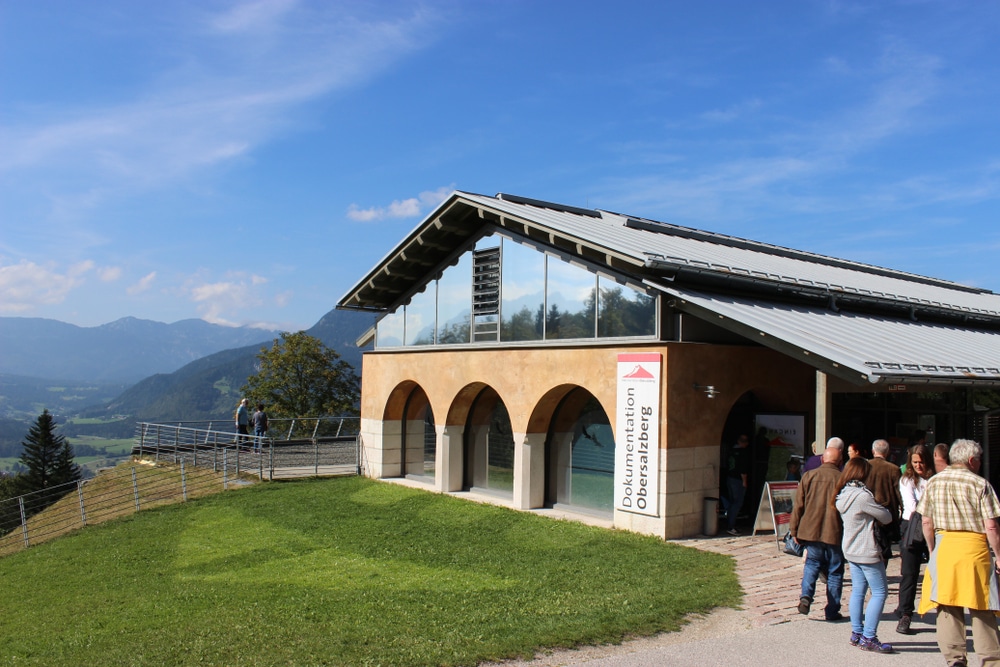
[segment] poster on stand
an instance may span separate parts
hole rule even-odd
[[[798,481],[778,481],[765,483],[754,524],[753,535],[759,530],[774,530],[775,536],[779,543],[789,529],[788,525],[799,483]]]

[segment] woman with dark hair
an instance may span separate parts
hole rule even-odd
[[[901,634],[914,634],[910,627],[914,610],[915,596],[921,563],[926,561],[928,554],[926,544],[922,538],[922,530],[920,526],[914,526],[917,530],[918,540],[910,542],[905,537],[912,534],[908,529],[911,517],[930,477],[934,474],[931,449],[922,443],[911,447],[908,451],[905,471],[900,479],[899,486],[902,503],[902,520],[900,533],[903,537],[900,544],[901,576],[896,614],[899,618],[897,632]],[[918,514],[917,522],[921,521]]]
[[[839,478],[834,505],[840,513],[843,523],[843,534],[842,545],[844,557],[850,565],[852,584],[852,594],[850,600],[850,616],[852,627],[850,643],[864,650],[882,653],[893,653],[892,644],[882,643],[877,636],[877,628],[887,595],[887,583],[885,565],[882,559],[882,550],[875,540],[875,522],[885,525],[891,522],[892,516],[889,510],[876,502],[874,496],[864,482],[870,471],[870,464],[866,459],[859,457],[848,460]],[[871,597],[866,608],[863,602],[870,587]]]

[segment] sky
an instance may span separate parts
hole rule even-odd
[[[978,0],[725,2],[543,0],[253,1],[0,0],[0,316],[43,317],[91,327],[130,316],[170,323],[187,318],[292,331],[308,328],[454,189],[490,195],[502,192],[654,219],[1000,290],[1000,2]]]

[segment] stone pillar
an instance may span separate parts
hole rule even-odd
[[[513,505],[519,509],[543,508],[545,499],[545,433],[531,433],[525,434],[513,433],[515,445],[514,458]]]
[[[459,425],[436,426],[438,442],[436,462],[435,487],[442,492],[462,491],[464,471],[464,452],[463,448],[464,436],[464,427]]]
[[[815,439],[817,442],[824,443],[831,437],[830,429],[831,409],[831,404],[827,381],[827,374],[817,369],[816,375],[815,410]]]

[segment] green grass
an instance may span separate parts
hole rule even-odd
[[[361,478],[268,483],[137,514],[0,559],[0,588],[6,592],[0,622],[0,654],[11,664],[54,665],[471,665],[483,660],[529,655],[539,647],[614,642],[624,637],[678,629],[686,615],[740,603],[740,592],[731,559],[641,536],[558,521]]]

